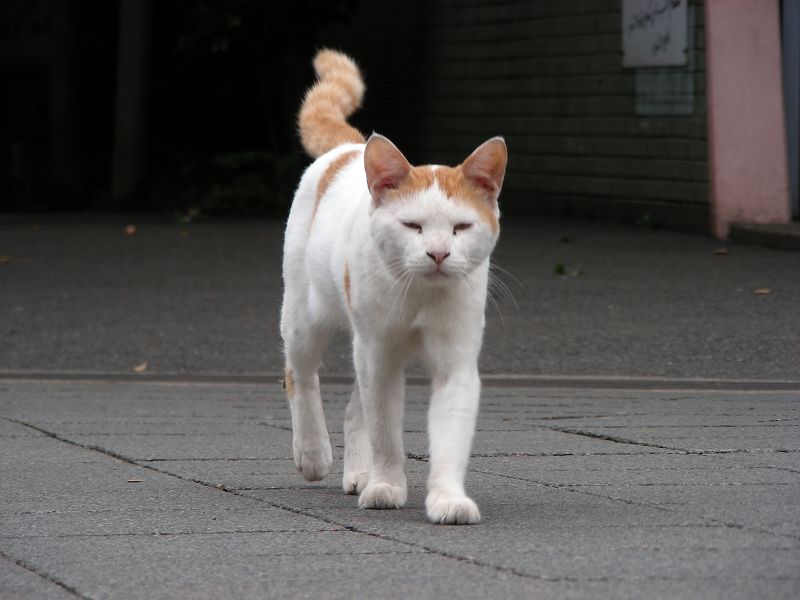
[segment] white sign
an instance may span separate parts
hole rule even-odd
[[[623,51],[623,67],[634,67],[682,66],[687,64],[687,38],[688,32],[687,9],[687,0],[623,0],[622,21]]]

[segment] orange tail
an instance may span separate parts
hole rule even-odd
[[[360,72],[354,61],[343,53],[325,49],[316,54],[313,64],[319,80],[307,92],[298,116],[299,131],[302,144],[309,155],[315,158],[343,143],[365,143],[365,138],[359,131],[347,123],[347,118],[360,106],[365,89],[364,83]]]

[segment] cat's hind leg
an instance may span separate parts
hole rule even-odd
[[[345,438],[343,488],[346,494],[360,494],[367,485],[369,477],[370,459],[369,455],[370,450],[358,386],[356,384],[345,412],[344,431]]]
[[[306,480],[315,481],[323,479],[330,471],[332,463],[332,451],[321,399],[318,373],[324,348],[331,331],[322,325],[310,323],[295,312],[289,315],[285,305],[282,327],[286,358],[286,387],[292,419],[293,441],[293,455],[296,466]]]

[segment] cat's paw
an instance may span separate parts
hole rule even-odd
[[[456,497],[445,496],[438,494],[429,494],[426,500],[426,510],[428,518],[431,522],[438,524],[475,524],[480,522],[480,513],[476,503],[466,496]]]
[[[299,471],[307,481],[318,481],[323,479],[329,474],[332,464],[332,450],[329,442],[325,443],[321,443],[315,448],[311,449],[307,448],[295,452],[295,463]]]
[[[374,484],[368,484],[364,489],[359,498],[359,507],[367,509],[395,509],[400,508],[405,504],[407,497],[407,491],[405,486],[394,485],[387,483],[378,483]]]
[[[346,494],[351,495],[360,494],[365,488],[367,486],[369,477],[367,472],[357,472],[354,471],[350,472],[345,472],[343,479],[343,488]]]

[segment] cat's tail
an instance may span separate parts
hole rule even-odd
[[[343,143],[365,143],[365,138],[359,131],[347,123],[347,119],[361,104],[365,88],[359,68],[351,58],[340,52],[324,49],[317,54],[313,62],[316,73],[319,79],[307,92],[299,112],[298,119],[299,131],[302,144],[309,155],[315,158]]]

